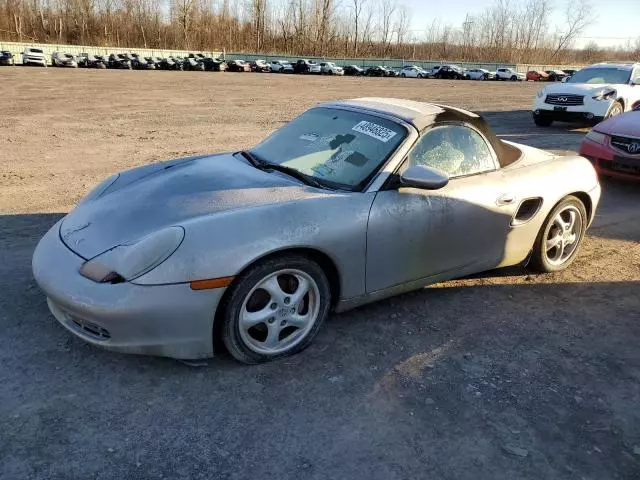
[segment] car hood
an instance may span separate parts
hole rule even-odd
[[[221,154],[158,163],[126,171],[106,181],[107,187],[103,192],[92,193],[65,217],[60,227],[60,237],[71,250],[86,259],[92,258],[118,245],[133,242],[154,231],[169,226],[181,224],[196,217],[227,214],[237,209],[256,208],[326,195],[325,191],[303,185],[283,174],[258,170],[232,154]],[[102,183],[96,190],[103,188]]]
[[[594,130],[611,135],[626,136],[640,138],[640,111],[633,111],[625,114],[612,117],[598,124],[594,129]]]
[[[592,94],[594,95],[600,92],[604,89],[616,89],[615,85],[601,84],[558,83],[549,85],[544,88],[544,93],[567,94],[577,94],[585,95]]]

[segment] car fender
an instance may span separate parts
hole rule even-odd
[[[180,248],[162,264],[136,280],[135,284],[150,285],[176,283],[235,276],[260,259],[275,252],[304,248],[318,251],[331,259],[338,272],[342,299],[363,294],[365,289],[366,231],[370,207],[376,193],[330,193],[302,200],[270,205],[229,210],[188,220],[182,224],[186,233]]]

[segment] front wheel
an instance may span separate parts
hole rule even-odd
[[[536,126],[541,127],[548,127],[552,125],[553,121],[553,120],[547,117],[538,116],[534,116],[534,122]]]
[[[238,361],[249,364],[262,363],[298,353],[309,345],[318,332],[329,313],[331,302],[331,292],[328,279],[321,267],[309,258],[299,255],[284,255],[279,257],[261,262],[252,267],[240,277],[231,289],[221,308],[223,325],[221,330],[223,342],[230,353]]]
[[[564,270],[573,262],[585,234],[588,218],[584,204],[577,197],[567,196],[550,213],[537,238],[532,255],[530,265],[535,270],[546,273]]]
[[[624,112],[624,108],[622,104],[618,101],[617,101],[613,103],[606,116],[606,118],[610,118],[615,116],[620,115]]]

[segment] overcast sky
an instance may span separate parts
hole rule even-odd
[[[624,44],[630,38],[634,40],[640,36],[640,0],[594,0],[592,3],[596,21],[583,33],[583,37],[577,41],[579,47],[593,40],[597,42],[602,46],[608,46]],[[493,4],[495,0],[399,0],[412,11],[412,29],[418,38],[435,17],[445,24],[450,24],[459,27],[464,20],[467,13],[477,13]],[[556,24],[561,24],[563,20],[566,0],[554,0],[555,9],[553,19]]]

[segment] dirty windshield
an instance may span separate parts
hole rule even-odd
[[[250,151],[263,161],[293,168],[322,182],[351,190],[361,187],[394,151],[406,136],[406,129],[395,122],[371,115],[345,110],[319,107],[309,110],[280,129]]]

